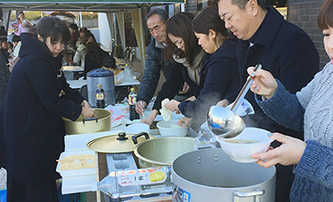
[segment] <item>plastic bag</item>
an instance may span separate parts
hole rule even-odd
[[[111,127],[113,127],[117,126],[121,124],[128,124],[132,123],[127,117],[124,112],[120,109],[117,108],[117,107],[110,105],[105,108],[105,109],[110,111],[112,112],[111,121]]]
[[[216,135],[209,129],[207,121],[203,123],[200,128],[197,136],[196,139],[199,142],[215,142],[216,140]]]
[[[151,194],[158,194],[171,193],[173,189],[171,181],[171,167],[165,166],[155,167],[131,170],[112,171],[97,184],[97,190],[101,191],[109,196],[113,199],[117,199],[123,201],[121,198],[125,199],[129,197],[133,197]]]
[[[245,99],[243,99],[240,104],[240,105],[237,109],[235,113],[240,116],[246,116],[244,115],[254,114],[255,112],[252,105]],[[231,108],[234,103],[234,102],[232,103],[225,108],[230,109],[231,109]]]
[[[116,75],[115,78],[123,83],[126,82],[131,82],[136,81],[136,79],[141,75],[139,74],[141,73],[135,72],[127,66],[125,66],[123,71]]]

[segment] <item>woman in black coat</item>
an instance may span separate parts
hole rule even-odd
[[[161,107],[161,102],[166,98],[172,99],[178,92],[178,91],[185,81],[190,87],[192,95],[197,96],[201,90],[199,72],[202,66],[203,59],[205,58],[205,53],[199,45],[198,46],[197,39],[193,32],[191,23],[195,15],[188,12],[180,12],[171,17],[166,23],[166,27],[168,36],[166,49],[165,52],[165,61],[171,59],[175,62],[182,64],[182,65],[173,66],[169,76],[163,85],[157,96],[153,109],[150,115],[141,121],[151,125],[153,121],[159,112],[158,111]]]
[[[231,34],[229,34],[218,14],[217,9],[213,7],[207,7],[200,12],[192,21],[192,26],[199,45],[209,54],[204,62],[201,71],[199,72],[200,78],[200,85],[201,89],[198,95],[192,100],[187,100],[180,102],[173,100],[165,104],[165,107],[171,111],[179,111],[187,117],[194,118],[197,125],[201,125],[207,118],[206,117],[210,107],[216,104],[220,100],[232,92],[239,87],[239,81],[237,67],[236,47],[237,42]],[[185,123],[188,124],[188,119]]]
[[[64,149],[64,138],[65,132],[64,123],[61,117],[76,120],[81,113],[84,117],[94,117],[95,113],[84,98],[70,88],[61,70],[61,59],[59,55],[70,38],[70,33],[65,22],[55,17],[43,17],[36,26],[35,35],[25,33],[21,35],[22,44],[18,61],[10,77],[7,92],[0,116],[0,165],[2,165],[8,170],[7,191],[7,202],[58,201],[56,185],[55,180],[61,177],[55,170],[56,166],[56,160]]]

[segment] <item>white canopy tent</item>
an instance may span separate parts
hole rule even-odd
[[[40,11],[73,11],[75,12],[86,11],[104,13],[106,13],[111,35],[115,38],[115,32],[113,24],[114,22],[113,13],[116,13],[118,28],[120,36],[122,42],[123,50],[125,50],[125,37],[124,14],[124,10],[130,10],[132,16],[133,24],[134,29],[139,49],[142,63],[145,63],[145,46],[144,27],[142,19],[141,8],[144,7],[148,7],[160,5],[166,5],[180,3],[185,3],[181,0],[164,0],[166,1],[154,0],[137,1],[131,0],[31,0],[0,0],[0,5],[2,9],[3,17],[3,24],[8,26],[9,16],[12,10],[23,10],[27,11],[31,10]]]

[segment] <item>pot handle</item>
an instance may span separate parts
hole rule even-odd
[[[132,140],[134,144],[137,144],[138,143],[137,138],[144,135],[146,139],[149,139],[150,138],[148,134],[146,132],[142,132],[140,133],[139,133],[135,135],[132,136]]]
[[[213,144],[215,143],[209,143],[207,144],[200,144],[196,145],[195,150],[208,149],[214,148],[213,149],[217,147]]]
[[[86,121],[90,121],[95,120],[97,124],[98,122],[98,118],[89,118],[81,120],[83,121],[83,123],[84,125]]]
[[[238,191],[233,192],[233,202],[239,202],[240,200],[240,198],[253,197],[254,197],[254,202],[260,202],[260,196],[264,194],[265,192],[265,191],[258,188],[255,189],[255,190],[248,192],[236,192]]]

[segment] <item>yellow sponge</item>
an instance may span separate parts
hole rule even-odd
[[[149,178],[151,182],[155,182],[163,180],[165,177],[165,172],[161,171],[157,171],[159,172],[151,173],[149,176]]]

